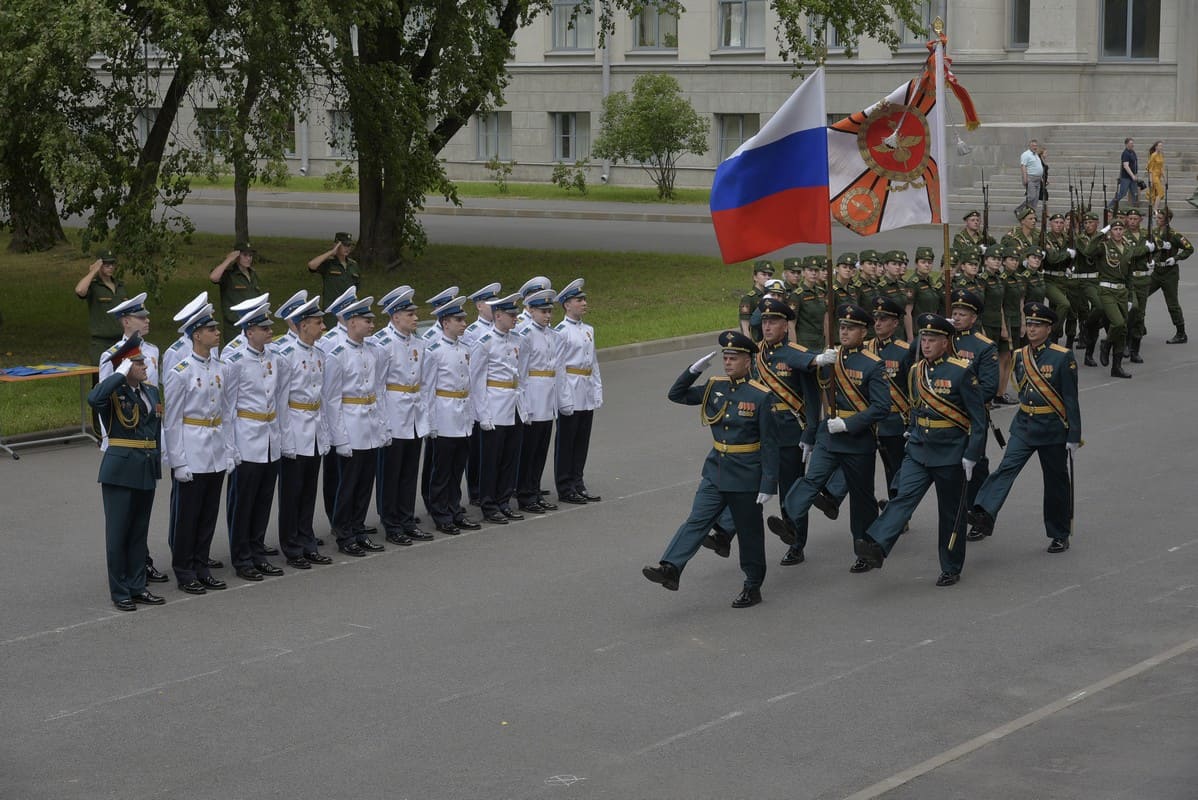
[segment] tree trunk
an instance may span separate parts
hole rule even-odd
[[[6,172],[13,178],[4,190],[8,200],[12,235],[8,248],[10,252],[23,253],[46,250],[65,240],[57,209],[55,194],[42,168],[41,159],[34,153],[23,153],[10,151],[11,163],[6,165]]]
[[[235,226],[235,241],[240,242],[249,242],[248,215],[248,189],[252,176],[253,168],[248,155],[248,148],[245,141],[250,132],[251,115],[260,93],[262,82],[260,71],[254,70],[247,77],[245,89],[237,107],[236,122],[230,156],[234,166]]]

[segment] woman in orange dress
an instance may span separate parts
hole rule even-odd
[[[1157,140],[1150,149],[1147,165],[1150,182],[1147,193],[1147,199],[1154,213],[1157,211],[1164,194],[1164,170],[1163,141]]]

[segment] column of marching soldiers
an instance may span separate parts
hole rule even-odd
[[[698,406],[714,440],[691,511],[656,565],[643,568],[645,578],[676,591],[685,565],[703,546],[726,558],[736,537],[745,581],[732,606],[742,608],[760,603],[765,566],[762,507],[777,494],[782,515],[768,517],[768,528],[788,545],[781,566],[804,563],[809,509],[813,506],[835,521],[847,495],[855,560],[849,572],[862,573],[881,567],[927,490],[935,483],[938,498],[940,587],[959,582],[967,543],[987,539],[1018,473],[1033,454],[1040,460],[1044,482],[1044,519],[1050,554],[1068,550],[1073,526],[1073,455],[1082,442],[1074,348],[1084,350],[1084,365],[1095,367],[1095,349],[1113,377],[1130,378],[1122,362],[1142,363],[1147,297],[1162,290],[1175,328],[1170,344],[1188,341],[1177,293],[1179,263],[1193,254],[1193,245],[1172,226],[1172,212],[1163,206],[1145,228],[1138,208],[1114,211],[1100,229],[1098,216],[1084,208],[1051,215],[1024,207],[1016,211],[1017,224],[998,241],[990,235],[982,212],[970,211],[937,273],[933,248],[918,247],[913,271],[903,250],[844,252],[831,268],[823,256],[785,259],[781,281],[768,259],[753,263],[753,289],[740,300],[740,329],[719,335],[725,374],[695,385],[717,352],[698,360],[680,375],[668,393],[673,402]],[[989,417],[993,406],[1014,406],[1009,443]],[[986,454],[989,432],[1004,450],[1001,463],[992,474]],[[888,497],[875,500],[873,470],[881,457]]]
[[[437,531],[449,535],[557,510],[540,486],[556,422],[554,476],[558,500],[573,504],[597,503],[583,479],[593,411],[602,404],[602,383],[582,278],[555,292],[546,277],[535,277],[506,297],[497,282],[464,297],[454,285],[426,300],[436,323],[421,334],[415,290],[400,285],[379,300],[358,297],[353,286],[325,305],[302,289],[272,311],[267,293],[236,305],[238,335],[220,348],[220,321],[205,291],[174,316],[181,337],[161,354],[140,336],[148,314],[143,293],[112,308],[126,335],[102,356],[100,381],[89,396],[106,432],[99,478],[105,507],[109,588],[119,610],[164,603],[145,583],[171,580],[154,566],[146,542],[156,480],[168,469],[171,477],[169,537],[171,570],[182,592],[199,595],[228,586],[212,572],[223,565],[210,552],[222,504],[233,569],[240,578],[255,582],[284,572],[269,558],[280,555],[296,570],[331,563],[312,524],[319,495],[340,552],[355,558],[385,549],[365,522],[373,494],[385,540],[400,547],[435,538],[423,529],[415,505],[418,491]],[[265,541],[277,490],[278,549]],[[464,476],[470,501],[481,509],[481,520],[467,516],[461,490]],[[276,319],[286,321],[287,332],[274,339]],[[373,330],[376,307],[386,320],[380,331]],[[467,304],[477,308],[478,318],[468,326]],[[555,326],[551,318],[559,306],[565,315]],[[335,327],[326,331],[325,314],[334,315]]]

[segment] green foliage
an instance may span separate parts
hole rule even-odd
[[[330,190],[349,190],[356,189],[359,184],[352,165],[338,160],[334,162],[334,168],[324,176],[323,187]]]
[[[290,172],[286,161],[280,158],[271,158],[258,173],[258,181],[262,184],[268,186],[282,188],[287,186],[291,178]]]
[[[552,175],[552,182],[567,192],[576,189],[583,195],[587,195],[587,173],[590,167],[590,162],[586,159],[582,159],[572,164],[558,162],[554,168]]]
[[[635,79],[631,93],[615,92],[605,98],[601,130],[592,147],[592,153],[599,158],[636,163],[642,167],[658,188],[659,196],[665,199],[673,198],[678,159],[689,152],[700,156],[707,151],[708,121],[697,113],[682,93],[677,80],[668,74],[646,72]]]
[[[908,30],[922,31],[922,0],[875,0],[847,2],[843,0],[770,0],[779,21],[777,29],[781,57],[799,67],[806,63],[820,63],[826,53],[825,31],[830,27],[835,30],[845,56],[855,55],[863,38],[874,38],[894,52],[901,44],[894,22],[902,21]]]
[[[514,169],[517,164],[514,160],[508,161],[502,161],[496,156],[491,157],[484,165],[491,174],[492,180],[501,194],[507,194],[509,190],[508,180]]]

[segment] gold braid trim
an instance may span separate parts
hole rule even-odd
[[[133,415],[131,419],[127,417],[122,413],[118,397],[115,390],[110,397],[110,407],[120,423],[123,426],[130,430],[135,430],[140,421],[140,402],[135,401]]]
[[[709,380],[706,386],[700,407],[700,417],[702,426],[710,426],[719,422],[726,414],[729,401],[725,401],[724,405],[720,409],[715,415],[709,417],[706,411],[708,399],[713,387],[718,382],[714,380]]]

